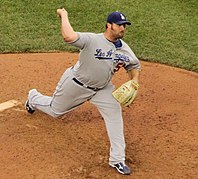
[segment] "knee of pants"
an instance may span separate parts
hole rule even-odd
[[[57,118],[63,115],[64,114],[66,113],[62,112],[59,112],[55,110],[52,109],[54,108],[51,108],[50,113],[51,116],[55,118]]]
[[[43,111],[53,117],[54,118],[58,118],[60,116],[64,114],[65,113],[62,113],[58,111],[51,106],[49,106],[48,110],[46,111],[47,112]]]
[[[74,108],[70,108],[70,109],[65,107],[61,108],[56,107],[58,106],[55,107],[54,105],[50,105],[50,108],[51,116],[55,118],[59,118],[58,117],[63,115],[72,110]]]
[[[61,116],[61,114],[57,114],[53,112],[50,114],[53,118],[59,118],[57,117]]]

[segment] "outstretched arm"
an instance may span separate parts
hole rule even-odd
[[[68,18],[68,14],[67,11],[63,8],[61,9],[57,9],[57,14],[61,19],[61,32],[65,42],[72,42],[78,39],[78,35],[73,29],[70,23]]]

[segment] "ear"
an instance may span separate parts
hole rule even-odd
[[[111,28],[111,26],[112,24],[107,22],[106,26],[107,28]]]

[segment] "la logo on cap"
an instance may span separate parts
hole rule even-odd
[[[120,14],[122,20],[125,20],[125,18],[123,14]]]

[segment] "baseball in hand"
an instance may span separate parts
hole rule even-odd
[[[61,17],[63,13],[66,13],[67,15],[67,11],[63,8],[59,9],[57,9],[57,16]]]

